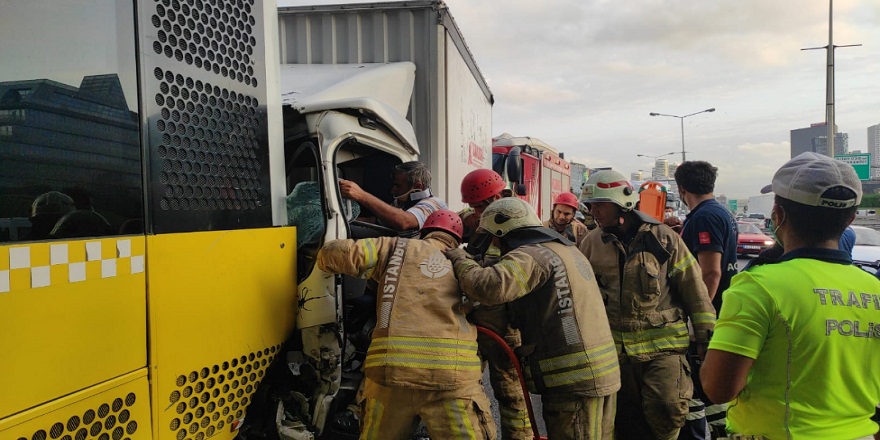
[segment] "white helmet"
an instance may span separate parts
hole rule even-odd
[[[541,222],[531,205],[521,199],[514,197],[509,197],[496,200],[489,205],[481,216],[480,227],[496,237],[503,237],[511,231],[517,229],[529,227],[542,226]]]
[[[584,190],[584,203],[607,202],[611,202],[616,204],[626,211],[634,210],[639,199],[638,193],[634,189],[630,181],[622,173],[612,170],[602,170],[591,175],[586,183]]]

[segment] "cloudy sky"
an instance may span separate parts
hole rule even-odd
[[[734,2],[666,0],[555,0],[533,1],[489,0],[446,0],[449,7],[495,97],[492,132],[537,137],[566,153],[566,158],[594,167],[610,166],[625,173],[652,169],[654,159],[636,156],[677,152],[667,159],[681,162],[681,125],[677,118],[648,116],[650,112],[684,115],[714,107],[718,110],[683,119],[688,160],[708,160],[720,169],[715,193],[743,199],[756,194],[770,180],[774,171],[790,157],[789,130],[825,121],[825,50],[805,51],[801,48],[825,46],[828,41],[828,0],[741,0]],[[836,50],[836,121],[840,131],[849,133],[850,150],[866,150],[868,126],[880,123],[880,0],[838,0],[834,2],[834,45],[859,44],[863,46]],[[312,0],[279,0],[280,6],[339,2]]]

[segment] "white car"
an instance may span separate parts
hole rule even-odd
[[[856,234],[856,240],[852,252],[852,260],[857,261],[879,264],[876,262],[880,261],[880,232],[871,228],[863,226],[851,225]]]

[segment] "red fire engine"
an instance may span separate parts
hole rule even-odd
[[[539,139],[528,137],[516,137],[505,133],[493,139],[493,169],[505,178],[516,195],[532,205],[541,219],[546,220],[552,214],[552,200],[562,192],[570,190],[571,166],[557,150]]]

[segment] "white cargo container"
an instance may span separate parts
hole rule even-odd
[[[279,8],[280,55],[282,64],[351,64],[408,61],[416,65],[415,83],[407,117],[413,126],[418,144],[419,160],[429,166],[433,176],[433,191],[456,210],[464,206],[460,200],[460,183],[465,174],[474,169],[491,167],[491,115],[493,96],[451,15],[443,1],[410,1],[412,2],[309,6]]]
[[[765,218],[770,218],[770,214],[774,203],[775,194],[771,193],[769,194],[765,194],[758,196],[749,197],[748,208],[748,214],[757,213],[764,214]]]

